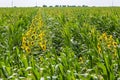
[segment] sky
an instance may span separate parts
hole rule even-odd
[[[40,6],[45,5],[50,6],[53,5],[51,6],[58,5],[74,5],[79,6],[77,5],[82,6],[82,5],[95,6],[113,6],[111,5],[116,6],[120,6],[120,0],[0,0],[0,7],[12,7],[12,5],[13,3],[13,6],[22,7],[28,7],[37,6],[35,5]]]

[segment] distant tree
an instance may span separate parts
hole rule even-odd
[[[47,7],[47,5],[43,5],[43,7]]]
[[[67,7],[70,7],[68,4]]]
[[[77,7],[74,5],[69,5],[66,7]]]
[[[78,7],[81,7],[79,4]]]
[[[69,7],[69,5],[66,5],[66,7]]]
[[[58,6],[61,7],[62,7],[62,5]]]
[[[64,7],[66,7],[66,5],[61,6]]]
[[[55,5],[55,7],[59,7],[59,5]]]
[[[17,8],[17,6],[14,6],[14,8]]]
[[[82,5],[82,7],[89,7],[86,5]]]
[[[72,5],[72,7],[77,7],[74,5]]]
[[[77,7],[74,5],[68,5],[65,7]]]
[[[48,7],[52,7],[54,6],[50,6]]]
[[[68,7],[72,7],[70,4]]]

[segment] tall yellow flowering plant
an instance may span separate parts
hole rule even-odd
[[[117,56],[116,51],[118,50],[116,49],[118,44],[116,44],[118,43],[114,40],[112,35],[108,35],[105,33],[104,33],[99,37],[97,46],[98,52],[99,53],[100,53],[108,51],[111,53],[112,53],[113,57]]]
[[[46,31],[42,30],[43,24],[42,18],[40,13],[38,10],[38,12],[34,19],[33,19],[31,24],[29,28],[25,34],[23,35],[22,40],[22,44],[21,48],[27,53],[31,53],[34,49],[35,51],[35,48],[39,48],[44,51],[46,50],[46,43],[45,36],[45,32]]]

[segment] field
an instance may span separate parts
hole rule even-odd
[[[103,7],[99,8],[95,7],[73,7],[57,8],[52,8],[0,8],[0,80],[8,79],[13,80],[51,80],[120,80],[120,7]]]

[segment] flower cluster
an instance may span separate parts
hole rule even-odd
[[[31,53],[31,51],[38,49],[40,49],[44,51],[46,50],[46,44],[45,35],[45,31],[41,29],[43,29],[43,23],[40,13],[38,12],[34,19],[33,19],[31,24],[29,28],[25,34],[23,35],[22,40],[22,46],[21,47],[25,52],[30,53]]]
[[[114,41],[116,40],[114,40],[112,35],[108,35],[105,33],[104,33],[99,37],[97,46],[98,52],[98,53],[102,53],[104,51],[109,51],[115,54],[113,55],[116,55],[117,42]]]

